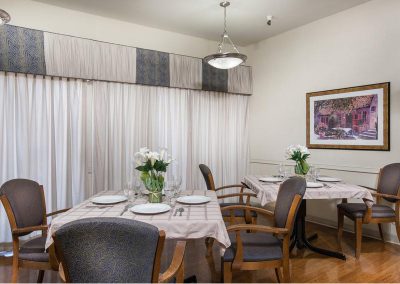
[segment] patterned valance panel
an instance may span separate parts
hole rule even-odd
[[[224,92],[251,95],[252,91],[252,78],[251,67],[243,66],[228,70],[217,69],[197,58],[132,47],[46,32],[8,25],[2,25],[0,29],[0,71],[4,71],[87,79],[131,83],[147,85]]]

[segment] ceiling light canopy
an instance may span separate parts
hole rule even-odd
[[[0,10],[0,25],[2,25],[8,23],[11,19],[10,15],[5,11],[1,9]]]
[[[228,1],[220,2],[220,6],[224,8],[224,31],[221,37],[222,37],[220,42],[218,45],[218,53],[209,55],[204,58],[205,62],[216,68],[221,69],[230,69],[235,67],[246,61],[247,57],[246,55],[240,53],[235,45],[230,38],[227,32],[226,9],[230,4]],[[224,45],[226,42],[232,46],[234,52],[224,52]]]

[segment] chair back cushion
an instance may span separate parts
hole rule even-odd
[[[206,184],[208,190],[215,190],[215,186],[213,178],[211,171],[208,166],[204,165],[205,164],[200,164],[199,167],[202,174],[205,180]]]
[[[400,185],[400,163],[394,163],[385,166],[382,169],[378,187],[379,191],[384,194],[388,194],[397,196]],[[391,202],[396,202],[396,200],[388,198],[384,198],[387,200]]]
[[[24,227],[42,225],[44,220],[45,210],[45,206],[42,194],[42,188],[37,182],[26,179],[14,179],[4,183],[0,189],[0,195],[4,195],[10,203],[11,209],[15,219],[17,227],[21,228]],[[22,235],[30,234],[29,233],[21,234]]]
[[[292,177],[281,184],[278,194],[276,202],[274,214],[275,216],[275,223],[276,227],[285,228],[290,208],[294,199],[297,194],[303,197],[306,189],[306,182],[304,178],[298,177]]]
[[[142,222],[120,218],[87,218],[67,223],[55,232],[55,245],[57,253],[64,265],[66,272],[67,281],[76,282],[106,282],[113,283],[117,282],[134,283],[140,282],[149,283],[152,281],[152,275],[159,234],[157,227]]]

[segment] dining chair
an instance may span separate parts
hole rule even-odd
[[[102,218],[89,218],[73,221],[64,225],[53,234],[56,256],[60,263],[59,273],[62,279],[67,282],[96,283],[134,283],[167,282],[176,277],[176,282],[183,283],[184,273],[184,256],[186,243],[178,240],[170,266],[164,273],[160,274],[161,257],[166,236],[164,231],[159,231],[157,227],[143,222],[121,218],[109,217]]]
[[[239,192],[221,195],[217,196],[218,199],[233,198],[238,198],[238,202],[225,202],[219,203],[221,208],[228,206],[237,205],[245,205],[250,206],[250,197],[256,197],[256,194],[243,191],[248,187],[244,184],[237,184],[224,186],[217,188],[215,186],[214,179],[212,173],[210,169],[207,165],[203,164],[199,164],[200,170],[204,178],[206,184],[207,190],[215,191],[215,192],[231,188],[240,188]],[[247,211],[238,209],[234,211],[234,218],[236,223],[249,222],[255,225],[257,222],[257,212],[253,211]],[[210,256],[212,253],[212,249],[214,242],[214,238],[206,238],[205,242],[207,250],[207,256]],[[228,211],[221,211],[224,221],[230,220],[230,216]],[[246,203],[244,203],[244,197],[246,197]],[[248,217],[251,213],[251,218]]]
[[[45,245],[48,227],[46,218],[66,211],[70,209],[65,209],[46,214],[46,207],[43,186],[34,181],[26,179],[15,179],[5,182],[0,189],[0,198],[3,205],[9,221],[11,229],[13,244],[12,279],[12,282],[18,282],[19,267],[39,270],[37,282],[43,282],[44,270],[57,270],[58,266],[52,254],[45,250]],[[27,242],[20,241],[20,237],[25,236],[37,231],[41,231],[41,235],[30,238]]]
[[[398,239],[400,240],[400,174],[400,163],[394,163],[385,166],[380,171],[378,180],[378,184],[376,189],[365,187],[371,190],[372,195],[376,197],[376,204],[373,204],[372,207],[367,207],[365,203],[348,203],[346,198],[341,203],[337,205],[338,211],[338,243],[341,245],[343,231],[344,217],[345,216],[354,221],[356,238],[355,245],[355,255],[358,260],[361,254],[362,232],[362,224],[366,224],[373,223],[378,225],[380,236],[384,243],[384,237],[381,223],[395,223]],[[395,205],[395,209],[388,205],[382,204],[383,199],[390,203]]]
[[[256,270],[274,268],[278,281],[290,282],[289,251],[290,253],[290,239],[298,209],[303,198],[306,188],[306,182],[304,178],[298,177],[292,177],[281,184],[279,190],[274,211],[272,212],[262,208],[243,205],[233,205],[222,208],[222,210],[230,212],[231,220],[234,224],[234,210],[243,209],[254,211],[271,219],[274,225],[270,226],[249,224],[236,224],[228,226],[227,230],[231,240],[231,246],[227,248],[221,260],[223,273],[223,281],[229,284],[232,280],[232,271],[237,270]],[[283,271],[283,276],[282,278],[281,267]]]
[[[201,172],[203,176],[208,190],[217,192],[225,189],[234,188],[240,188],[240,192],[221,195],[217,196],[218,199],[233,198],[237,197],[240,201],[231,203],[233,202],[220,203],[221,208],[223,207],[235,205],[250,205],[250,197],[256,197],[256,194],[243,191],[247,188],[245,184],[237,184],[224,186],[217,188],[215,186],[214,179],[211,171],[208,166],[200,163],[199,167]],[[245,219],[245,214],[246,214],[245,210],[238,210],[240,209],[234,211],[234,216],[237,222],[243,222]],[[251,216],[252,218],[251,223],[256,224],[257,212],[251,212]],[[227,219],[230,218],[229,212],[223,210],[222,214],[225,220],[229,220]],[[244,201],[244,197],[246,197],[246,204]]]

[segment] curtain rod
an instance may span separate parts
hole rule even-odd
[[[35,74],[23,72],[1,71],[0,72],[4,72],[6,74],[8,73],[26,75],[30,75],[34,77],[40,76],[43,77],[49,77],[51,80],[58,79],[76,80],[80,80],[86,82],[86,83],[90,83],[94,81],[100,82],[111,83],[123,84],[134,85],[152,87],[158,87],[175,89],[188,90],[198,91],[209,92],[213,92],[222,94],[226,94],[242,96],[251,96],[251,94],[237,93],[228,92],[216,91],[197,89],[178,87],[174,87],[158,85],[143,84],[127,82],[115,81],[111,80],[95,79],[89,79],[73,77],[61,76],[49,75],[39,74]]]

